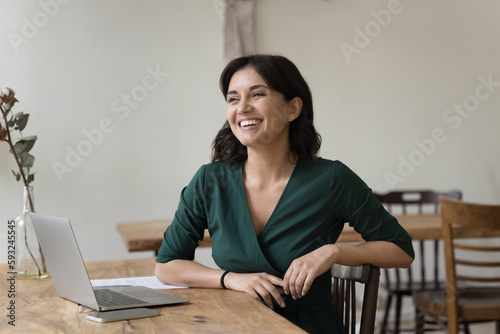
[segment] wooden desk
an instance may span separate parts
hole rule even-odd
[[[150,221],[143,222],[117,223],[117,229],[124,241],[126,246],[129,251],[156,251],[160,248],[163,238],[163,234],[166,228],[172,222],[171,218],[166,220]],[[407,230],[414,240],[437,239],[442,239],[440,214],[425,214],[423,215],[418,215],[396,216],[401,225]],[[338,242],[359,242],[363,240],[359,234],[346,224],[343,231],[339,237]],[[211,240],[207,230],[203,239],[200,243],[200,247],[211,247]]]
[[[165,220],[144,222],[122,223],[118,223],[117,228],[123,239],[129,251],[146,251],[151,250],[156,251],[160,248],[163,237],[163,233],[172,220]],[[438,214],[424,214],[420,215],[399,215],[395,216],[401,224],[414,240],[438,240],[442,238],[441,221],[441,216]],[[360,235],[352,228],[346,224],[337,242],[347,243],[352,242],[362,242],[363,240]],[[211,247],[211,240],[207,230],[203,239],[200,243],[200,247]],[[472,232],[468,231],[462,234],[458,233],[456,237],[466,237],[468,238],[481,237],[482,235],[469,234]],[[500,233],[495,232],[492,236],[500,236]]]
[[[414,240],[438,240],[442,239],[441,214],[423,214],[421,215],[399,215],[395,216],[399,222],[412,238]],[[472,231],[468,229],[458,229],[454,231],[455,238],[476,238],[488,236],[493,237],[500,237],[500,231],[491,231],[486,233],[482,231]],[[359,234],[346,224],[337,242],[359,242],[363,240]]]
[[[117,230],[123,238],[127,250],[131,252],[138,251],[158,251],[163,240],[163,235],[166,229],[171,223],[173,219],[168,219],[162,220],[141,222],[119,223],[117,225]],[[199,244],[200,247],[211,247],[211,240],[207,229],[203,239]]]
[[[437,240],[442,238],[441,221],[441,216],[438,214],[423,214],[421,215],[401,215],[395,216],[402,227],[406,230],[413,240],[425,240],[430,239]],[[352,228],[346,224],[337,242],[359,242],[363,241],[360,234],[358,233]]]
[[[245,293],[219,289],[187,289],[165,290],[166,292],[190,299],[190,303],[154,308],[162,314],[156,317],[109,323],[98,323],[85,319],[85,314],[94,311],[59,297],[54,288],[51,278],[36,280],[15,280],[16,303],[15,328],[7,324],[9,320],[6,316],[6,309],[10,302],[7,296],[10,285],[7,279],[7,264],[0,264],[1,278],[1,313],[0,324],[1,332],[34,333],[204,333],[208,332],[239,333],[306,333],[294,325]],[[113,278],[135,276],[148,276],[153,275],[155,263],[153,259],[109,261],[87,263],[90,279]]]

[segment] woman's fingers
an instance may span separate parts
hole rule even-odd
[[[284,280],[284,285],[285,293],[290,294],[294,300],[303,296],[307,292],[309,288],[311,283],[309,283],[312,280],[306,280],[311,276],[308,270],[304,268],[299,267],[292,264],[291,266],[285,275]],[[306,287],[306,281],[309,285]]]
[[[264,300],[266,305],[272,308],[272,302],[271,295],[282,308],[286,306],[278,288],[281,287],[283,280],[275,276],[267,274],[264,274],[263,281],[262,279],[261,285],[265,290],[261,290],[262,294],[259,293]]]
[[[331,253],[332,255],[332,245],[327,245],[320,248],[294,260],[290,265],[283,279],[283,287],[286,294],[290,294],[294,299],[299,298],[307,294],[315,278],[329,269],[333,263]]]
[[[230,288],[237,291],[242,291],[247,293],[257,300],[261,300],[264,304],[271,308],[272,308],[272,297],[282,307],[286,306],[282,297],[279,291],[283,283],[282,279],[266,273],[248,274],[243,274],[231,273],[226,276],[229,282],[225,282],[227,287],[229,283]]]
[[[294,269],[293,262],[292,264],[285,274],[284,279],[284,289],[286,294],[290,294],[295,300],[297,295],[296,290],[296,284],[295,284],[297,277],[299,271]]]
[[[314,281],[315,277],[311,276],[313,275],[308,275],[305,280],[303,284],[302,291],[301,290],[301,295],[304,296],[308,293],[311,286]]]
[[[264,284],[259,286],[255,289],[259,297],[264,303],[266,305],[270,308],[273,308],[273,304],[271,296],[272,296],[272,290],[276,290],[274,287],[270,288]]]

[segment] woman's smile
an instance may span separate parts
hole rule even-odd
[[[263,121],[258,119],[252,119],[248,120],[243,120],[239,122],[239,127],[246,130],[254,129],[261,124],[262,124]]]

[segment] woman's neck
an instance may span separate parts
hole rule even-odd
[[[295,153],[292,152],[289,147],[285,149],[275,150],[266,150],[258,151],[248,149],[248,158],[244,164],[245,179],[262,184],[270,184],[284,181],[288,181],[297,163],[298,159]]]

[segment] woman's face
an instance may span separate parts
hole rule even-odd
[[[289,125],[300,113],[302,105],[300,98],[296,97],[290,101],[286,101],[283,94],[271,89],[260,75],[252,67],[247,67],[235,72],[230,81],[226,98],[227,104],[227,116],[232,132],[243,145],[250,149],[255,149],[259,150],[273,146],[289,146]]]

